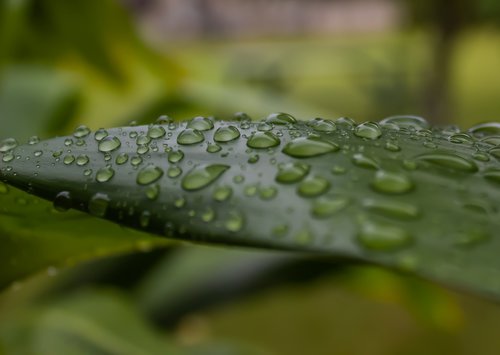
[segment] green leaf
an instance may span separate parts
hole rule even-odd
[[[496,144],[500,124],[479,125],[466,134],[453,127],[431,129],[423,119],[410,116],[393,117],[377,123],[369,122],[358,125],[343,117],[335,122],[319,119],[308,122],[298,122],[288,114],[273,114],[261,123],[253,123],[240,113],[238,121],[214,121],[199,117],[185,123],[161,122],[148,126],[115,128],[80,137],[63,137],[7,150],[8,142],[4,142],[1,178],[8,183],[54,202],[59,209],[75,208],[120,224],[167,237],[201,242],[313,252],[388,266],[496,297],[500,296],[500,265],[496,252],[500,244],[495,235],[500,223],[497,214],[500,189]],[[11,160],[9,153],[20,158]]]

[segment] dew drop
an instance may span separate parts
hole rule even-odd
[[[429,153],[420,155],[415,158],[420,161],[424,161],[430,163],[439,167],[446,168],[458,171],[467,172],[474,172],[478,170],[477,165],[473,161],[452,153],[437,153]]]
[[[147,135],[139,135],[136,139],[136,144],[139,146],[143,146],[149,144],[151,142],[151,138]]]
[[[215,218],[216,215],[214,210],[212,208],[208,207],[207,207],[205,211],[201,213],[201,219],[202,221],[207,223],[212,222]]]
[[[244,218],[242,214],[236,211],[231,211],[226,221],[225,222],[225,228],[230,232],[234,232],[232,233],[238,232],[243,228],[244,224]]]
[[[352,160],[353,164],[359,167],[376,170],[379,169],[379,164],[372,158],[361,153],[357,153],[352,156]]]
[[[447,139],[451,142],[457,144],[472,144],[474,141],[473,137],[466,133],[457,133],[452,135]]]
[[[140,165],[143,161],[141,157],[139,156],[135,156],[131,158],[131,164],[132,166],[136,166]]]
[[[155,200],[158,198],[160,191],[160,186],[157,184],[154,184],[147,186],[145,193],[147,198],[150,200]]]
[[[250,155],[248,159],[248,163],[253,164],[257,163],[259,160],[259,155],[257,154],[253,154],[251,155]]]
[[[63,162],[65,165],[69,165],[73,163],[75,161],[75,157],[72,155],[66,155],[63,160]]]
[[[357,237],[358,241],[363,248],[373,251],[394,251],[406,247],[412,243],[413,239],[409,233],[398,227],[390,225],[384,225],[366,221],[362,223],[360,231]]]
[[[256,195],[258,188],[257,184],[254,184],[246,186],[244,190],[244,194],[249,197],[254,196]]]
[[[266,200],[270,200],[275,198],[278,192],[278,190],[274,187],[270,186],[272,187],[263,187],[259,189],[259,195],[261,199]]]
[[[490,235],[486,232],[482,230],[478,229],[473,229],[471,230],[463,231],[458,234],[456,241],[454,244],[458,247],[468,248],[475,247],[482,244],[490,239]]]
[[[200,131],[204,131],[211,130],[214,126],[213,121],[208,118],[204,117],[198,116],[189,121],[186,128]]]
[[[278,146],[281,142],[277,136],[270,132],[263,132],[259,131],[253,133],[249,138],[247,142],[247,146],[251,148],[259,149],[263,149]]]
[[[40,142],[40,138],[37,136],[31,136],[28,141],[29,146],[30,145],[34,145],[39,143]]]
[[[10,151],[6,153],[5,153],[3,157],[2,156],[2,161],[5,162],[10,162],[15,159],[15,158],[14,154]]]
[[[107,137],[108,136],[108,132],[104,129],[100,128],[102,129],[98,129],[94,134],[94,137],[96,141],[100,141]]]
[[[265,120],[266,123],[269,123],[277,125],[282,125],[293,124],[297,122],[297,121],[294,117],[289,114],[285,113],[271,113]]]
[[[257,130],[260,131],[271,131],[274,127],[275,126],[271,123],[264,122],[260,122],[257,127]]]
[[[429,129],[429,124],[426,119],[418,116],[406,115],[399,115],[397,116],[391,116],[384,119],[380,121],[380,125],[393,124],[401,128],[408,129],[416,129],[414,130]]]
[[[118,155],[115,161],[116,161],[116,164],[121,165],[126,164],[129,158],[128,154],[124,153],[122,153]]]
[[[76,158],[76,164],[79,166],[83,166],[89,163],[89,157],[86,155],[82,155],[84,154],[80,155]]]
[[[138,172],[136,182],[140,185],[147,185],[152,183],[158,180],[162,177],[164,173],[162,169],[155,165],[151,164],[150,164]]]
[[[110,201],[109,196],[103,193],[96,193],[96,194],[92,196],[89,202],[88,207],[89,213],[97,217],[104,217],[106,214]]]
[[[310,166],[304,163],[300,162],[295,162],[291,163],[287,163],[283,164],[278,167],[278,172],[275,178],[276,181],[280,183],[289,184],[301,181],[309,172]]]
[[[147,133],[147,136],[153,139],[157,139],[162,137],[165,136],[166,133],[164,128],[160,126],[155,125],[150,127]]]
[[[39,157],[43,155],[43,151],[39,150],[37,151],[35,151],[34,154],[35,157]]]
[[[324,193],[329,189],[330,185],[329,181],[322,177],[318,176],[309,177],[302,181],[298,187],[297,191],[300,196],[309,198],[318,196]]]
[[[175,178],[181,175],[183,171],[182,170],[179,166],[173,165],[175,166],[170,166],[168,170],[167,171],[167,176],[170,178]]]
[[[405,220],[412,219],[416,219],[419,215],[419,211],[418,207],[412,204],[399,201],[383,200],[379,200],[367,199],[362,202],[364,208],[372,212],[388,217],[400,219]]]
[[[484,123],[476,125],[471,128],[467,131],[477,138],[480,138],[488,136],[500,135],[500,123],[498,122],[486,122],[488,123]]]
[[[184,130],[178,135],[177,139],[177,143],[183,145],[190,145],[200,143],[204,141],[204,137],[203,133],[198,130],[189,128]]]
[[[180,150],[171,150],[168,154],[168,161],[173,164],[180,162],[184,157],[184,153]]]
[[[297,244],[302,245],[308,245],[312,244],[313,240],[313,236],[309,230],[305,229],[304,229],[300,231],[294,236],[294,240]]]
[[[330,133],[336,131],[336,126],[334,122],[333,121],[327,120],[320,118],[314,118],[316,119],[307,122],[307,125],[311,127],[315,130],[319,132],[320,132]]]
[[[217,129],[214,135],[214,141],[222,143],[231,141],[236,139],[240,137],[240,133],[238,129],[234,126],[225,126]]]
[[[231,187],[227,186],[220,186],[216,188],[213,193],[213,198],[215,201],[222,202],[227,200],[231,197],[232,193],[233,192]]]
[[[318,138],[308,137],[301,137],[293,140],[285,145],[283,149],[283,153],[293,157],[300,158],[305,158],[317,156],[325,154],[336,151],[339,149],[337,145],[333,143],[322,140]]]
[[[225,171],[229,169],[229,165],[216,164],[211,165],[200,165],[194,168],[185,175],[182,181],[181,185],[185,190],[190,191],[198,190],[203,188],[207,186],[219,178]]]
[[[66,191],[63,191],[58,193],[55,197],[53,201],[53,205],[56,210],[60,212],[64,212],[68,210],[72,207],[72,201],[70,192]]]
[[[387,194],[400,194],[408,192],[413,189],[414,185],[408,176],[402,173],[392,172],[387,171],[383,170],[378,170],[372,183],[372,186],[376,191]]]
[[[97,171],[96,177],[96,181],[100,182],[101,183],[107,182],[112,179],[115,173],[115,171],[110,167],[106,167]]]
[[[17,147],[18,143],[14,138],[6,138],[8,139],[4,139],[0,144],[0,152],[3,153],[7,152]]]
[[[373,140],[377,139],[382,135],[382,131],[377,123],[373,122],[367,122],[360,124],[355,128],[354,133],[357,137],[369,139]]]
[[[346,127],[353,127],[356,123],[354,120],[348,117],[341,117],[337,119],[336,118],[335,122],[338,126],[339,125]]]
[[[74,132],[73,135],[75,138],[83,138],[89,135],[91,131],[90,130],[87,126],[83,125],[81,125],[77,127]]]
[[[104,153],[111,152],[117,149],[121,146],[121,142],[118,137],[113,136],[109,136],[111,137],[106,137],[100,140],[98,146],[99,151]]]
[[[342,196],[338,196],[333,195],[329,196],[322,196],[317,199],[313,202],[312,211],[313,216],[320,218],[326,218],[332,216],[347,207],[350,202],[349,198]]]
[[[397,152],[401,150],[401,149],[396,143],[389,141],[387,141],[384,146],[385,149],[392,152]]]
[[[220,145],[216,144],[209,143],[207,146],[207,147],[206,151],[210,153],[215,153],[221,151],[222,147]]]

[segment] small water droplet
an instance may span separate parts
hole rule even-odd
[[[135,156],[131,158],[131,164],[132,166],[136,166],[140,165],[143,161],[141,157],[139,156]]]
[[[294,236],[294,241],[298,244],[303,246],[312,244],[313,240],[314,239],[312,234],[309,230],[305,229],[304,229],[300,231]]]
[[[30,145],[34,145],[39,143],[40,142],[40,138],[37,136],[31,136],[28,140],[28,144]]]
[[[240,133],[238,129],[234,126],[225,126],[217,129],[214,135],[214,141],[222,143],[232,141],[240,137]]]
[[[140,185],[147,185],[152,183],[155,182],[162,177],[164,173],[162,169],[155,165],[151,164],[138,171],[136,182]]]
[[[94,137],[96,141],[100,141],[107,137],[108,136],[108,132],[104,129],[100,128],[102,129],[98,129],[94,134]]]
[[[2,156],[2,161],[5,162],[10,162],[15,159],[15,158],[14,154],[10,151],[6,153],[5,153],[3,157]]]
[[[384,200],[379,200],[367,199],[363,201],[363,207],[372,212],[388,217],[400,219],[404,220],[411,219],[416,219],[419,215],[419,211],[418,207],[412,204],[400,201]]]
[[[352,156],[352,160],[353,164],[359,167],[376,170],[379,169],[379,164],[371,157],[365,155],[361,153],[357,153]]]
[[[143,146],[149,144],[151,142],[151,138],[147,135],[139,135],[136,139],[136,144],[139,146]]]
[[[205,131],[213,129],[214,126],[213,121],[208,118],[199,116],[192,119],[192,120],[188,122],[187,127],[188,129],[192,129],[200,131]]]
[[[142,212],[139,218],[139,222],[141,227],[143,228],[147,228],[149,225],[151,217],[151,213],[148,211],[146,210]]]
[[[285,145],[283,149],[283,153],[293,157],[300,158],[305,158],[317,156],[325,154],[336,151],[340,148],[336,144],[316,138],[310,137],[301,137],[293,140]]]
[[[137,154],[139,155],[143,155],[149,152],[149,147],[144,145],[145,146],[139,146],[136,151]]]
[[[419,161],[424,161],[430,163],[439,167],[446,168],[458,171],[469,172],[474,172],[478,170],[477,165],[473,161],[452,153],[441,153],[437,152],[435,153],[428,153],[420,155],[415,158]]]
[[[336,118],[335,123],[338,125],[346,127],[350,127],[348,128],[355,126],[356,122],[352,119],[348,117],[341,117],[337,119]]]
[[[216,144],[209,143],[207,146],[207,147],[206,151],[210,153],[215,153],[221,151],[222,147],[220,145]]]
[[[343,196],[329,195],[319,197],[313,202],[312,211],[313,216],[320,218],[325,218],[330,217],[335,214],[347,207],[350,202],[349,198]]]
[[[269,131],[273,130],[274,126],[272,123],[262,122],[260,122],[257,127],[257,130],[260,131]]]
[[[75,161],[75,157],[72,155],[66,155],[63,160],[63,162],[65,165],[69,165],[73,163]]]
[[[281,224],[274,227],[271,232],[274,236],[280,238],[284,236],[288,233],[289,227],[285,224]]]
[[[158,198],[160,191],[160,186],[157,184],[154,184],[147,186],[145,193],[147,198],[150,200],[155,200]]]
[[[170,117],[166,115],[161,115],[155,122],[156,124],[161,125],[169,124],[169,123],[173,122],[173,119]]]
[[[247,146],[251,148],[258,149],[272,148],[273,147],[278,146],[281,142],[279,138],[271,132],[263,132],[259,131],[253,133],[249,138],[247,142]]]
[[[300,162],[295,162],[291,163],[287,163],[283,164],[278,167],[278,172],[275,178],[276,181],[280,183],[289,184],[301,181],[309,172],[310,166],[304,163]]]
[[[81,154],[83,155],[79,155],[76,159],[76,164],[79,166],[83,166],[89,163],[89,157],[87,155]]]
[[[117,149],[121,146],[121,142],[118,137],[113,136],[109,136],[104,138],[99,141],[98,147],[99,151],[104,153],[111,152]]]
[[[64,144],[67,148],[68,147],[72,145],[73,145],[73,140],[69,138],[68,138],[64,140]]]
[[[294,117],[289,114],[285,113],[271,113],[265,120],[266,123],[269,123],[277,125],[282,125],[293,124],[297,122],[297,121]]]
[[[81,125],[77,127],[74,132],[73,135],[75,138],[83,138],[89,135],[91,131],[90,130],[87,126],[83,125]]]
[[[162,126],[154,125],[150,127],[146,135],[152,139],[157,139],[162,137],[165,136],[166,132],[164,128]]]
[[[216,215],[214,210],[212,208],[208,207],[202,212],[201,217],[201,219],[202,221],[207,223],[212,222],[215,218]]]
[[[84,176],[88,177],[89,176],[92,174],[93,170],[91,169],[88,169],[84,170]]]
[[[377,139],[382,135],[382,131],[377,123],[373,122],[367,122],[360,124],[355,128],[354,133],[357,137],[364,138],[373,140]]]
[[[183,171],[182,170],[179,166],[175,165],[174,166],[170,166],[167,171],[167,176],[170,178],[175,178],[181,175]]]
[[[3,153],[7,152],[17,147],[18,143],[14,138],[6,138],[8,139],[4,139],[0,144],[0,152]]]
[[[270,186],[272,187],[263,187],[259,189],[259,195],[261,199],[266,200],[270,200],[275,198],[278,192],[278,190],[274,187]]]
[[[386,170],[378,170],[372,183],[372,187],[377,191],[382,193],[391,194],[400,194],[408,192],[413,189],[414,185],[408,176],[402,173],[385,171]]]
[[[234,232],[232,233],[238,232],[243,228],[244,224],[244,218],[242,214],[236,211],[231,211],[226,221],[225,222],[225,228],[230,232]]]
[[[182,181],[181,185],[183,189],[190,191],[198,190],[203,188],[207,186],[219,178],[225,171],[229,169],[229,165],[216,164],[211,165],[200,165],[195,167],[185,175]]]
[[[418,116],[406,115],[400,115],[396,116],[391,116],[384,119],[380,121],[380,125],[393,124],[399,127],[405,129],[412,129],[416,130],[427,129],[429,128],[429,124],[426,119]]]
[[[173,164],[180,162],[184,157],[184,153],[180,150],[171,150],[168,154],[168,161]]]
[[[181,208],[185,206],[186,202],[185,198],[181,197],[174,199],[174,206],[177,208]]]
[[[232,193],[233,192],[231,187],[227,186],[220,186],[216,188],[213,193],[213,199],[219,202],[221,202],[225,201],[231,197]]]
[[[327,120],[320,118],[314,118],[316,119],[307,122],[307,125],[311,127],[315,130],[319,132],[320,132],[330,133],[336,131],[336,126],[334,122],[333,121]]]
[[[203,133],[198,130],[189,128],[184,130],[178,135],[177,139],[177,143],[183,145],[190,145],[200,143],[204,141],[204,137]]]
[[[115,173],[115,171],[110,167],[104,167],[106,168],[101,168],[101,169],[97,171],[96,177],[96,181],[100,182],[101,183],[107,182],[112,179]]]
[[[254,184],[246,186],[244,190],[244,194],[249,197],[254,196],[256,195],[258,188],[257,184]]]
[[[118,155],[115,161],[116,161],[116,164],[121,165],[126,164],[129,158],[129,157],[127,153],[122,153]]]
[[[308,177],[300,183],[297,190],[298,194],[303,197],[315,197],[320,195],[324,193],[329,189],[330,185],[329,181],[322,177],[318,176],[311,176],[313,177]]]
[[[362,247],[368,250],[375,251],[394,251],[406,247],[412,243],[413,239],[409,233],[399,227],[390,225],[384,225],[372,222],[364,221],[361,226],[361,228],[357,238]]]
[[[43,151],[39,150],[37,151],[35,151],[34,154],[35,157],[39,157],[43,155]]]
[[[103,193],[95,193],[97,194],[93,195],[89,201],[88,207],[89,213],[95,216],[100,217],[104,217],[106,214],[110,201],[109,196]]]
[[[253,154],[251,155],[250,155],[248,159],[248,163],[253,164],[257,163],[259,160],[259,155],[257,154]]]
[[[58,193],[55,197],[53,201],[53,205],[56,210],[60,212],[64,212],[68,210],[72,207],[72,202],[71,195],[69,191],[63,191]]]

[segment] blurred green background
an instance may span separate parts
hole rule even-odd
[[[396,114],[417,114],[438,125],[455,124],[464,128],[478,122],[499,120],[500,114],[500,27],[500,3],[495,0],[275,0],[271,1],[231,0],[0,0],[0,139],[12,136],[24,141],[34,135],[45,137],[70,133],[80,123],[94,129],[131,123],[149,123],[164,113],[178,120],[200,115],[230,118],[234,112],[244,111],[256,120],[276,110],[288,112],[301,119],[351,117],[358,121],[377,120]],[[62,271],[52,268],[13,286],[0,297],[0,354],[124,354],[185,353],[208,354],[499,354],[500,309],[497,305],[411,278],[370,267],[348,267],[298,256],[187,246],[179,246],[143,253],[90,262]]]

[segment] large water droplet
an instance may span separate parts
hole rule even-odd
[[[80,126],[76,128],[73,134],[74,137],[77,138],[83,138],[89,135],[91,131],[90,130],[87,126],[83,125],[80,125]]]
[[[64,212],[68,210],[72,207],[72,202],[71,195],[69,191],[62,191],[57,194],[54,199],[53,204],[54,208],[58,211],[60,212]]]
[[[18,143],[14,138],[6,138],[8,139],[4,139],[0,144],[0,152],[3,153],[7,152],[17,147]]]
[[[189,128],[184,130],[178,135],[177,139],[177,143],[179,144],[186,145],[190,145],[200,143],[204,141],[204,137],[203,133],[198,130]]]
[[[96,141],[100,141],[107,137],[108,136],[108,132],[104,129],[100,128],[102,129],[98,129],[94,134],[94,137]]]
[[[400,128],[409,129],[421,130],[422,129],[429,129],[429,123],[423,118],[418,116],[406,115],[399,115],[397,116],[391,116],[384,119],[379,122],[381,125],[394,124]]]
[[[473,161],[452,153],[441,153],[437,152],[435,153],[429,153],[420,155],[415,158],[420,161],[424,161],[440,167],[459,171],[468,172],[474,172],[478,170],[477,165]]]
[[[216,164],[211,165],[201,165],[194,168],[186,174],[182,180],[182,186],[185,190],[192,191],[201,189],[207,186],[219,178],[229,167],[228,165]]]
[[[301,137],[293,140],[285,145],[283,149],[283,153],[293,157],[300,158],[305,158],[317,156],[325,154],[336,151],[339,149],[337,145],[333,143],[316,138],[310,137]]]
[[[293,124],[297,122],[297,121],[294,117],[289,114],[285,113],[271,113],[265,120],[266,123],[269,123],[279,125]]]
[[[115,173],[115,172],[112,168],[108,166],[99,170],[98,171],[96,175],[96,180],[101,183],[107,182],[112,179]]]
[[[187,128],[196,130],[200,131],[204,131],[211,130],[214,126],[213,121],[208,118],[204,117],[198,116],[189,121],[187,125]]]
[[[147,133],[148,137],[152,138],[153,139],[157,139],[162,137],[166,135],[165,129],[161,126],[154,125],[150,127]]]
[[[240,137],[240,133],[238,129],[236,127],[232,126],[225,126],[217,129],[214,135],[214,141],[223,143],[224,142],[228,142],[236,139]]]
[[[152,183],[156,181],[162,177],[164,173],[162,169],[155,165],[151,164],[150,164],[139,171],[136,181],[138,185],[147,185]]]
[[[357,153],[352,156],[352,161],[355,165],[363,168],[376,170],[379,168],[379,164],[372,158],[361,153]]]
[[[304,163],[300,162],[295,162],[291,163],[281,164],[278,168],[279,169],[275,179],[278,182],[286,184],[293,183],[300,181],[307,175],[310,169],[310,166]]]
[[[73,163],[75,160],[75,159],[74,155],[69,154],[71,155],[66,155],[63,160],[63,162],[65,165],[69,165]]]
[[[403,229],[396,226],[380,224],[366,221],[361,224],[361,229],[357,237],[359,242],[364,249],[375,251],[392,251],[400,249],[407,246],[412,243],[413,239],[410,234]]]
[[[298,187],[297,191],[301,196],[306,197],[313,197],[318,196],[324,193],[329,189],[330,185],[329,181],[322,177],[318,176],[309,177],[302,181]]]
[[[307,122],[307,125],[311,127],[315,130],[319,132],[323,132],[328,133],[336,131],[336,126],[334,122],[329,120],[327,120],[320,118],[314,118],[316,119]]]
[[[87,155],[83,154],[81,155],[79,155],[76,159],[76,164],[79,166],[84,166],[89,163],[89,157]]]
[[[388,217],[400,219],[416,219],[419,215],[419,211],[418,207],[412,204],[400,201],[384,200],[379,200],[367,199],[363,201],[363,207],[372,212]]]
[[[253,133],[250,137],[247,142],[247,146],[251,148],[259,149],[263,149],[278,146],[281,142],[277,136],[270,132],[262,132],[258,131]]]
[[[474,140],[469,134],[463,133],[457,133],[450,136],[449,136],[448,140],[453,143],[460,144],[471,144],[475,141]]]
[[[342,196],[330,195],[322,196],[315,200],[312,207],[312,213],[315,217],[322,218],[326,218],[331,216],[339,212],[348,206],[350,202],[349,198]]]
[[[373,122],[367,122],[360,124],[355,128],[354,133],[357,136],[361,138],[371,139],[372,140],[377,139],[382,135],[382,131],[377,123]]]
[[[180,150],[171,150],[168,154],[168,161],[173,164],[180,162],[184,157],[184,153]]]
[[[129,157],[127,153],[120,153],[116,158],[116,164],[121,165],[125,164],[128,161]]]
[[[377,191],[382,193],[391,194],[399,194],[408,192],[413,189],[414,185],[408,176],[402,173],[385,171],[386,170],[380,170],[376,172],[375,177],[372,183],[372,187]]]
[[[107,152],[111,152],[117,149],[121,146],[121,142],[118,137],[112,136],[108,136],[110,137],[106,137],[99,141],[98,147],[99,151],[106,153]]]
[[[92,196],[89,202],[88,207],[89,213],[95,216],[100,217],[104,217],[106,214],[110,201],[109,196],[103,193],[96,193],[96,194]]]
[[[498,122],[486,122],[488,123],[484,123],[476,125],[471,128],[467,131],[477,138],[481,138],[483,137],[496,135],[500,135],[500,123]]]
[[[167,171],[167,173],[168,177],[173,178],[175,178],[181,175],[183,171],[182,170],[179,166],[175,165],[172,166],[171,165]]]

